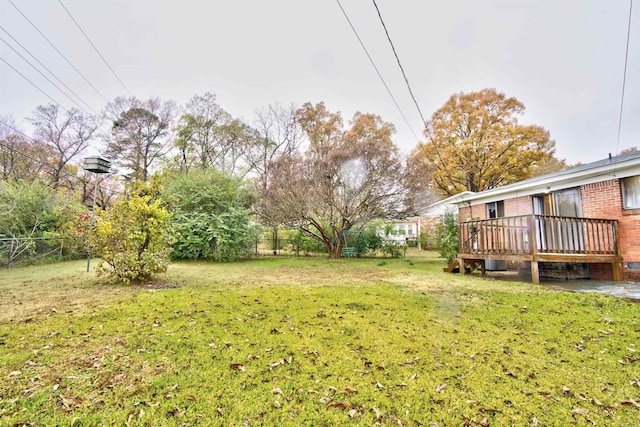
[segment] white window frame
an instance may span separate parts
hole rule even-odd
[[[629,177],[621,179],[622,187],[622,193],[623,209],[627,210],[640,209],[640,175]]]

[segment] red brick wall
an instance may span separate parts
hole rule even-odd
[[[581,187],[581,192],[583,207],[583,216],[589,218],[596,218],[613,219],[618,220],[618,230],[621,253],[625,262],[640,262],[640,210],[623,210],[621,184],[620,179],[610,179],[612,180],[585,185]],[[634,279],[640,276],[640,272],[627,270],[624,277]]]
[[[477,204],[479,205],[465,206],[459,208],[459,221],[466,221],[471,218],[476,219],[487,219],[486,214],[486,204]]]
[[[529,215],[533,213],[532,196],[521,196],[512,199],[504,200],[504,208],[505,216],[508,217],[512,216]]]

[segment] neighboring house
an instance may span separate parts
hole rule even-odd
[[[388,240],[394,241],[402,244],[412,242],[419,246],[420,242],[419,238],[420,234],[420,217],[410,217],[391,221],[392,227],[389,229],[382,229],[378,230],[378,235]]]
[[[476,193],[469,191],[465,191],[463,192],[449,197],[429,205],[420,215],[420,223],[422,232],[427,232],[430,230],[434,230],[438,224],[442,222],[442,217],[447,213],[451,213],[458,214],[458,205],[455,203],[461,201],[465,197]]]
[[[464,264],[480,264],[484,267],[486,260],[505,260],[515,264],[530,266],[533,283],[539,283],[539,277],[587,277],[620,280],[624,279],[640,280],[640,151],[613,157],[486,191],[464,195],[456,203],[459,208],[459,260],[465,272]]]

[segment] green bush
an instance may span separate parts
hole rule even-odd
[[[232,261],[252,254],[256,240],[257,230],[251,220],[249,209],[253,199],[253,195],[241,180],[221,174],[213,170],[206,170],[165,176],[162,196],[166,201],[169,209],[174,215],[172,222],[179,231],[179,236],[174,245],[172,257],[179,259],[212,259],[218,261]]]
[[[441,256],[449,261],[457,257],[458,253],[458,233],[457,218],[454,213],[448,212],[443,215],[441,221],[436,228],[435,241],[435,247],[439,252]]]

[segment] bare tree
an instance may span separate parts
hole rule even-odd
[[[384,122],[377,115],[356,113],[350,123],[349,128],[345,129],[340,114],[327,111],[323,103],[312,105],[308,103],[298,110],[296,118],[309,141],[309,147],[304,153],[299,150],[282,154],[270,163],[263,192],[264,204],[261,208],[262,215],[271,225],[280,223],[298,228],[324,244],[332,258],[340,256],[343,244],[343,234],[355,227],[362,227],[371,220],[396,217],[404,208],[405,192],[402,183],[403,170],[398,150],[390,138],[395,129],[392,124]]]
[[[286,106],[277,103],[258,110],[253,125],[257,133],[255,141],[249,148],[246,157],[251,169],[258,175],[258,181],[263,189],[266,185],[266,178],[268,174],[270,165],[276,157],[293,153],[300,147],[303,139],[303,133],[296,119],[297,107],[293,104]]]
[[[13,119],[9,117],[1,117],[0,130],[0,176],[3,180],[7,181],[11,180],[15,181],[32,182],[40,177],[40,173],[43,164],[40,158],[43,153],[42,149],[38,149],[37,145],[32,142],[25,136],[15,131],[16,125]]]
[[[98,122],[95,117],[85,115],[75,108],[61,113],[59,105],[49,104],[45,106],[38,106],[30,119],[34,126],[34,132],[37,139],[47,147],[47,161],[53,166],[51,174],[51,183],[55,189],[59,186],[65,170],[87,147],[98,128]]]

